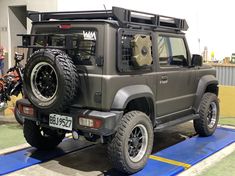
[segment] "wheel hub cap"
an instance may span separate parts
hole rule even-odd
[[[211,102],[210,105],[208,112],[207,118],[208,126],[209,128],[213,128],[216,123],[217,115],[217,106],[215,102]]]
[[[139,142],[138,138],[133,138],[132,142],[134,147],[137,147],[139,143]]]
[[[147,149],[148,141],[148,135],[147,130],[145,126],[141,124],[138,124],[133,128],[131,133],[129,137],[128,144],[128,151],[130,159],[133,162],[137,162],[141,160],[145,154]]]

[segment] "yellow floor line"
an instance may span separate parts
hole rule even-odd
[[[151,154],[149,158],[155,160],[163,162],[170,164],[184,167],[185,170],[191,167],[191,165],[186,163],[181,162],[169,159],[157,156],[152,155]]]

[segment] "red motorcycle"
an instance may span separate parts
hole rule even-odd
[[[23,96],[23,88],[22,90],[23,80],[23,66],[20,62],[24,59],[24,54],[15,53],[15,57],[14,58],[15,62],[14,66],[10,68],[7,72],[7,74],[0,78],[0,111],[2,111],[6,109],[7,107],[7,101],[10,101],[12,95],[18,96],[21,92]],[[15,116],[17,121],[21,124],[23,123],[22,119],[19,119],[18,116]]]

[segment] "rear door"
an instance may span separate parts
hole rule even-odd
[[[182,112],[186,112],[190,110],[192,106],[195,96],[195,69],[189,67],[191,60],[190,54],[188,51],[184,36],[179,36],[164,34],[159,34],[157,38],[158,45],[158,68],[157,73],[158,71],[157,81],[156,100],[157,116],[163,116],[171,114],[179,114]]]
[[[58,22],[50,24],[44,23],[35,24],[33,27],[33,34],[48,35],[48,46],[57,47],[64,47],[68,42],[70,47],[66,51],[73,60],[74,64],[76,65],[79,76],[79,90],[78,97],[80,98],[75,98],[73,106],[82,107],[91,107],[99,109],[101,106],[100,98],[101,94],[101,77],[103,73],[103,66],[98,66],[97,61],[99,57],[104,55],[103,48],[104,28],[104,24],[91,23],[87,24],[87,23],[68,22],[64,22],[61,24]],[[43,40],[44,36],[37,36],[35,40],[34,45],[39,46],[43,44]],[[65,39],[67,35],[69,38]]]

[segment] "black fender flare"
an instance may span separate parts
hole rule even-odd
[[[154,95],[151,89],[151,88],[146,85],[130,85],[132,86],[127,86],[122,88],[118,90],[115,96],[112,104],[111,109],[118,110],[124,110],[129,102],[135,99],[140,98],[147,98],[148,103],[152,103],[151,116],[150,118],[154,121],[156,111],[155,108],[155,100]]]
[[[218,81],[216,77],[213,75],[206,75],[202,77],[201,78],[198,83],[197,91],[196,92],[196,96],[193,107],[196,112],[198,112],[200,104],[202,97],[206,90],[206,89],[208,86],[213,84],[214,85],[218,85]]]

